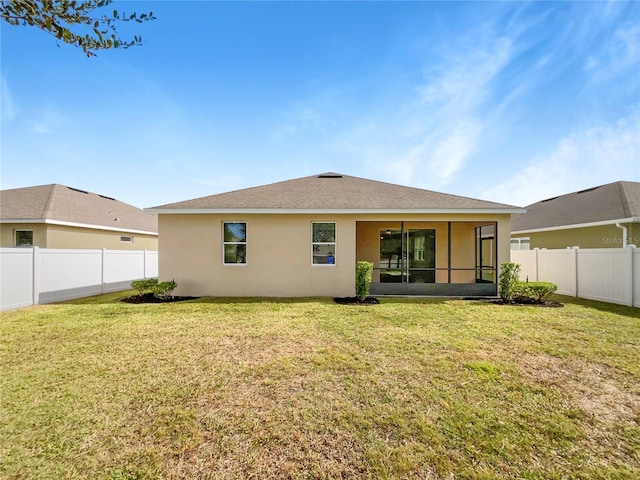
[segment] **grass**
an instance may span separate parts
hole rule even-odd
[[[13,479],[284,478],[631,479],[640,478],[640,320],[636,309],[564,297],[565,308],[512,307],[462,300],[383,300],[379,306],[340,306],[327,299],[203,299],[172,304],[136,305],[117,302],[130,291],[2,313],[0,344],[1,367],[0,477]]]

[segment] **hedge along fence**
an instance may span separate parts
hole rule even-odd
[[[158,277],[158,252],[145,250],[133,251],[129,250],[83,249],[49,249],[32,247],[30,248],[0,248],[0,309],[5,310],[77,298],[129,289],[132,280],[143,278]]]
[[[573,248],[548,250],[544,249],[536,249],[528,251],[511,251],[511,261],[521,264],[520,280],[553,282],[558,285],[558,294],[590,299],[636,307],[640,307],[640,249],[631,246],[624,248],[588,249]]]
[[[542,304],[548,301],[551,295],[557,291],[558,286],[550,282],[525,282],[519,281],[513,286],[512,297],[516,302],[521,301],[529,301]]]
[[[546,303],[554,292],[555,293],[558,287],[554,284],[549,282],[529,282],[528,279],[524,282],[519,280],[520,264],[513,262],[502,262],[500,270],[499,293],[504,302],[517,301],[515,302],[538,303]]]

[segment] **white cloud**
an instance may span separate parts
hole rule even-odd
[[[613,124],[600,126],[576,133],[560,141],[552,151],[537,156],[526,163],[523,169],[500,184],[484,192],[481,198],[523,206],[551,197],[619,180],[640,181],[640,109],[636,108],[632,114],[619,120]]]
[[[437,131],[432,134],[426,134],[424,141],[419,145],[410,147],[408,152],[401,158],[390,164],[389,169],[390,173],[395,171],[395,177],[403,183],[409,183],[416,180],[417,172],[427,169],[429,176],[433,179],[437,179],[438,183],[443,184],[451,180],[464,164],[469,155],[473,152],[482,129],[478,122],[469,118],[461,120],[454,125],[448,125],[448,131]]]
[[[374,89],[366,83],[321,88],[308,98],[293,103],[282,111],[276,127],[270,130],[270,138],[275,142],[290,145],[289,152],[313,151],[323,164],[330,158],[366,167],[369,175],[381,177],[389,181],[435,188],[451,182],[476,152],[485,129],[493,123],[499,112],[487,107],[496,95],[496,79],[508,65],[514,54],[514,38],[496,35],[493,24],[485,23],[447,47],[438,49],[439,60],[434,61],[433,52],[425,51],[422,76],[418,81],[408,82],[406,76],[384,78],[384,88]],[[502,108],[522,94],[527,87],[520,83],[499,99]],[[295,148],[296,142],[304,148]]]
[[[440,70],[433,73],[425,83],[415,88],[416,95],[400,109],[394,122],[401,127],[391,159],[385,158],[381,167],[392,178],[406,184],[410,178],[412,184],[444,185],[452,181],[468,159],[473,154],[485,128],[487,119],[482,109],[492,95],[492,83],[508,63],[513,53],[511,38],[500,37],[492,39],[462,54],[451,54],[447,56],[446,63]]]
[[[602,82],[618,76],[624,72],[634,69],[637,76],[638,72],[638,66],[640,63],[640,25],[634,23],[624,25],[615,30],[609,41],[603,44],[601,51],[588,56],[584,69],[592,73],[594,82]]]
[[[12,95],[5,77],[3,75],[0,80],[0,93],[1,113],[3,122],[9,122],[13,120],[17,114],[18,110]]]
[[[310,104],[300,104],[292,107],[282,114],[287,120],[273,128],[271,135],[272,139],[277,142],[290,138],[301,130],[311,128],[315,129],[319,127],[319,112]]]
[[[64,121],[64,116],[52,105],[47,105],[32,125],[33,132],[40,134],[48,134],[53,133],[61,127]]]
[[[346,87],[325,86],[319,87],[307,98],[293,102],[277,113],[275,126],[271,128],[270,135],[271,140],[277,143],[300,137],[312,136],[326,138],[333,137],[335,133],[333,129],[337,128],[349,111],[348,106],[352,100],[353,92]]]

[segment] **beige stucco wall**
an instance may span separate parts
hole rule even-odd
[[[4,248],[10,248],[15,246],[15,230],[33,230],[33,236],[34,246],[46,247],[47,243],[47,230],[45,224],[0,224],[0,246]]]
[[[578,246],[581,248],[620,248],[622,245],[622,230],[614,225],[601,226],[553,231],[516,234],[512,234],[512,238],[529,237],[531,240],[531,248],[563,249],[570,246]],[[630,224],[625,224],[628,228],[628,243],[632,243],[640,246],[640,224]]]
[[[93,249],[102,248],[118,250],[157,250],[158,241],[156,236],[133,233],[108,231],[102,230],[54,225],[48,225],[47,240],[47,248],[80,248]],[[121,242],[121,236],[133,236],[133,243]]]
[[[103,248],[117,250],[157,250],[158,243],[157,236],[133,233],[121,232],[46,224],[1,224],[2,242],[2,247],[14,247],[14,230],[34,230],[34,246],[45,248],[86,249],[98,249]],[[133,243],[120,242],[120,236],[133,236]]]
[[[266,215],[159,215],[160,254],[159,259],[159,277],[161,281],[174,279],[177,283],[176,295],[210,296],[278,296],[287,297],[310,296],[345,296],[354,294],[353,280],[355,273],[355,222],[351,219],[322,216]],[[336,221],[337,227],[336,263],[332,266],[326,265],[312,266],[311,249],[311,221]],[[247,223],[247,263],[243,265],[223,265],[222,250],[222,221],[238,221]]]
[[[399,219],[397,215],[251,215],[161,214],[159,218],[159,277],[161,281],[174,279],[178,284],[175,295],[206,296],[276,296],[289,297],[312,296],[351,296],[355,294],[354,281],[356,260],[368,260],[377,265],[379,261],[379,228],[399,227],[399,220],[405,221],[405,228],[414,228],[412,222],[420,222],[418,228],[436,228],[437,267],[447,265],[447,221],[487,223],[498,222],[498,261],[509,261],[510,215],[407,215]],[[313,221],[337,223],[336,265],[311,266],[311,225]],[[247,265],[222,265],[222,221],[247,222]],[[459,252],[453,257],[457,266],[473,268],[475,264],[474,224],[452,227],[452,237],[457,236],[452,245]],[[446,282],[447,272],[438,272],[437,282]],[[470,278],[456,278],[455,281],[473,281],[474,272],[469,272]],[[426,221],[434,227],[424,227]]]
[[[476,251],[475,248],[475,228],[480,225],[473,223],[453,223],[451,227],[451,247],[452,251],[451,268],[475,268]],[[474,270],[455,270],[451,272],[451,283],[474,283],[476,274]]]

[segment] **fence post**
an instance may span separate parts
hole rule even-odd
[[[579,296],[579,275],[578,262],[578,258],[579,246],[574,246],[573,248],[574,252],[575,280],[575,297],[578,298]]]
[[[539,281],[539,272],[538,274],[539,268],[538,260],[539,252],[539,248],[535,246],[534,251],[535,255],[534,256],[535,260],[534,264],[535,266],[535,270],[534,281],[537,282]]]
[[[105,266],[106,252],[106,248],[102,248],[101,251],[101,293],[106,293],[104,292],[105,278]]]
[[[629,301],[626,305],[633,307],[635,304],[635,300],[634,296],[635,292],[634,278],[635,280],[634,263],[634,259],[635,245],[630,243],[627,247],[628,254],[627,257],[629,263],[629,267],[630,277],[628,283],[629,287],[628,294]]]
[[[40,295],[39,286],[39,277],[40,273],[39,262],[39,256],[40,254],[38,246],[33,246],[32,249],[32,301],[33,305],[39,305],[39,293]]]

